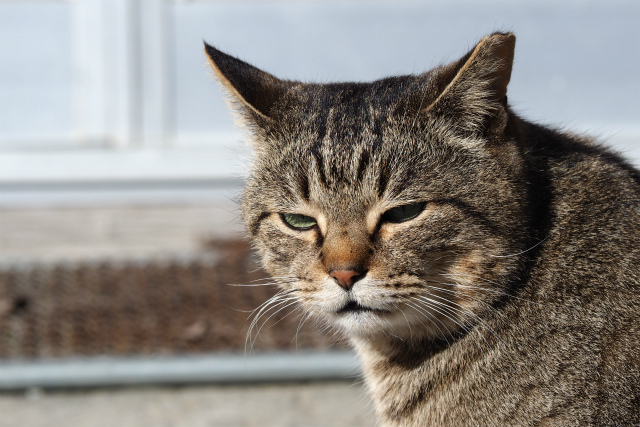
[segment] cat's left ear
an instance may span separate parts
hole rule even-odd
[[[251,124],[262,128],[274,121],[274,106],[296,82],[282,80],[249,64],[223,52],[211,46],[205,42],[205,51],[215,75],[227,90],[236,109]]]
[[[427,115],[440,117],[454,123],[456,128],[464,133],[481,134],[490,131],[503,130],[506,122],[507,86],[510,80],[513,63],[516,36],[511,33],[495,33],[483,38],[470,52],[454,63],[442,68],[440,74],[435,78],[440,81],[441,92],[436,98],[424,111]]]

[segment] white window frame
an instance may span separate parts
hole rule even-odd
[[[70,138],[35,141],[26,149],[16,140],[13,148],[3,142],[0,154],[0,207],[49,194],[43,199],[52,200],[50,194],[94,187],[98,193],[103,188],[137,189],[161,186],[179,188],[181,182],[185,186],[218,187],[238,186],[243,171],[239,169],[236,153],[227,148],[238,144],[238,135],[211,136],[211,143],[189,148],[178,144],[173,122],[175,118],[175,95],[169,63],[173,48],[169,35],[171,31],[171,0],[65,0],[71,8],[71,34],[73,58],[72,133]]]

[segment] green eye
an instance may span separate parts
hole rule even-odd
[[[427,204],[423,202],[419,202],[400,206],[393,208],[385,212],[382,216],[382,221],[395,223],[399,223],[407,221],[417,217],[424,209]]]
[[[284,221],[287,224],[291,227],[298,230],[307,230],[313,227],[317,224],[317,221],[312,217],[300,214],[285,213],[281,214]]]

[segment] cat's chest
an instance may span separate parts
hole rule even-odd
[[[424,360],[414,366],[393,363],[386,359],[366,351],[359,350],[363,365],[367,384],[379,417],[385,426],[437,425],[444,426],[486,425],[500,418],[505,420],[504,425],[511,425],[509,420],[517,419],[524,408],[539,397],[533,395],[538,392],[533,390],[527,395],[520,393],[518,384],[505,388],[513,374],[510,368],[494,369],[501,364],[496,362],[499,355],[486,347],[480,351],[478,346],[467,346],[466,351],[447,349]],[[505,399],[496,399],[496,395],[502,395]]]
[[[414,422],[424,423],[427,419],[430,425],[443,425],[453,409],[464,405],[465,396],[469,395],[472,384],[469,380],[481,362],[470,357],[467,361],[449,351],[416,363],[396,363],[373,352],[360,348],[358,352],[362,360],[366,382],[380,418],[386,421],[384,425],[395,426],[410,425]]]

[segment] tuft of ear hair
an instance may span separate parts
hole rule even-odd
[[[425,115],[437,116],[455,122],[455,126],[464,133],[482,133],[486,131],[490,120],[496,118],[505,118],[507,101],[507,89],[512,70],[516,36],[511,33],[495,33],[485,37],[469,52],[459,60],[442,68],[435,80],[440,82],[441,92],[436,98],[424,111]]]
[[[274,106],[296,82],[282,80],[239,59],[227,54],[204,42],[205,51],[215,75],[227,90],[237,110],[248,119],[257,124],[274,121]]]

